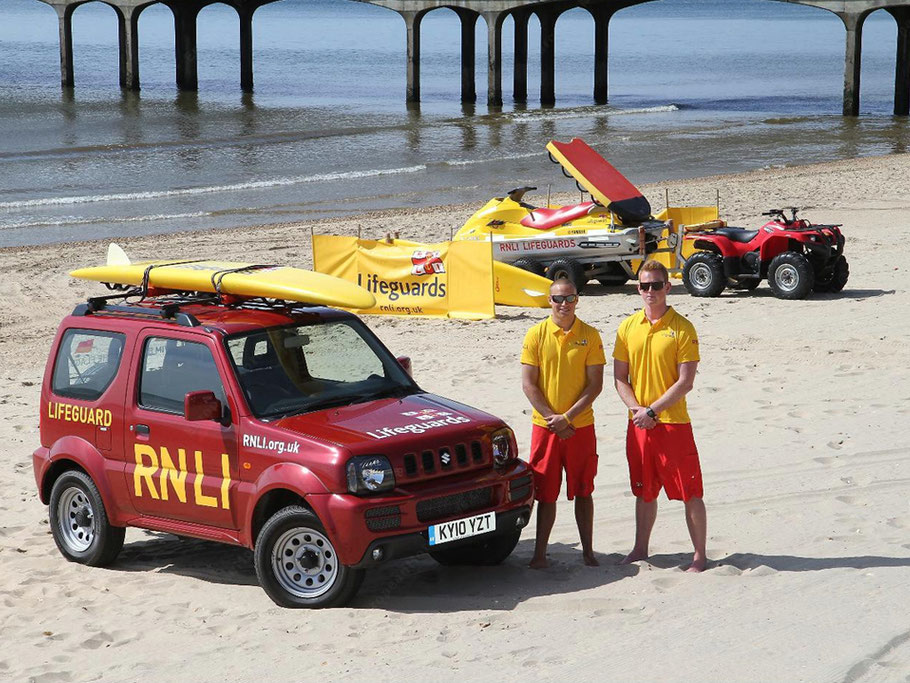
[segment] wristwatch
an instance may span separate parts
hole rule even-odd
[[[657,414],[655,412],[651,407],[647,407],[646,409],[646,413],[651,419],[655,419],[657,418]]]

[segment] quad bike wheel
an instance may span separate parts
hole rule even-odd
[[[703,297],[717,297],[722,293],[727,284],[727,279],[724,273],[723,262],[721,255],[710,252],[698,252],[687,259],[683,271],[683,281],[687,290],[692,296]]]
[[[830,272],[824,277],[817,277],[815,281],[814,290],[815,292],[833,293],[840,292],[846,284],[849,278],[849,266],[847,260],[843,255],[839,255],[835,261],[834,265]]]
[[[322,524],[314,513],[302,506],[289,506],[274,514],[264,525],[257,539],[254,555],[255,568],[260,585],[273,601],[280,606],[292,608],[316,608],[340,606],[352,598],[363,580],[364,571],[351,568],[340,563],[337,553]]]
[[[49,522],[54,540],[59,550],[68,560],[91,566],[104,566],[112,563],[122,548],[125,535],[125,528],[112,526],[109,522],[100,493],[91,478],[80,470],[71,470],[62,474],[55,482],[52,488],[49,506]]]
[[[578,262],[572,259],[559,259],[550,264],[546,271],[546,277],[554,281],[563,278],[570,280],[575,286],[576,290],[580,294],[587,282],[587,278],[584,267]]]
[[[518,543],[521,531],[517,530],[504,534],[497,534],[482,540],[452,548],[443,548],[429,551],[430,556],[440,564],[449,566],[454,565],[492,566],[502,563],[512,552]]]
[[[611,263],[607,265],[608,272],[602,275],[597,278],[598,282],[603,286],[610,287],[622,286],[630,279],[628,274],[619,264]]]
[[[815,282],[815,276],[813,267],[804,254],[788,251],[777,255],[771,261],[768,272],[768,283],[777,298],[792,300],[803,299],[811,292]]]
[[[513,266],[540,276],[544,276],[546,268],[540,262],[532,258],[522,257],[512,263]]]

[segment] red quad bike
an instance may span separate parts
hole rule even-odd
[[[683,282],[691,296],[716,297],[727,287],[752,290],[766,277],[775,296],[784,299],[802,299],[812,292],[840,292],[848,281],[849,267],[843,253],[845,239],[838,225],[819,225],[797,217],[798,208],[788,207],[784,209],[773,209],[762,214],[773,218],[758,230],[729,227],[687,234],[685,239],[694,241],[697,252],[687,259],[683,271]],[[788,218],[784,211],[790,211],[793,215]]]

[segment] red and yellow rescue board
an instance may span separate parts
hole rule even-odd
[[[113,284],[139,286],[147,279],[146,284],[153,288],[178,291],[214,292],[241,297],[263,297],[319,305],[361,309],[375,306],[375,296],[356,284],[328,275],[298,268],[274,265],[264,266],[246,263],[209,260],[174,259],[131,263],[119,247],[112,244],[108,254],[108,265],[78,269],[70,273],[71,277]]]
[[[554,140],[547,144],[547,148],[553,160],[560,164],[575,180],[589,192],[596,201],[606,207],[615,214],[625,223],[637,223],[651,218],[651,208],[649,202],[635,186],[599,154],[582,140],[575,137],[570,143],[562,143]]]

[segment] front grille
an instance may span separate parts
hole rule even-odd
[[[401,526],[401,512],[399,506],[385,506],[366,510],[364,514],[368,529],[372,531],[382,531],[396,529]]]
[[[483,447],[480,441],[474,441],[469,444],[460,443],[453,446],[443,446],[434,450],[426,450],[419,453],[408,453],[403,456],[404,472],[405,477],[414,477],[422,474],[426,475],[452,471],[469,466],[472,461],[476,464],[482,463],[484,459]]]
[[[469,512],[491,506],[493,497],[493,487],[482,488],[419,502],[416,507],[417,516],[419,521],[424,522]]]

